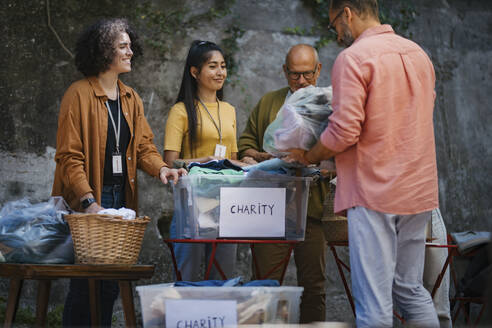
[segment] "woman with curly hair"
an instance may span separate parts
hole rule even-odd
[[[74,210],[89,213],[96,213],[105,208],[119,208],[124,206],[137,211],[137,167],[166,184],[170,178],[176,182],[181,174],[185,174],[184,170],[171,169],[162,159],[153,142],[153,135],[144,113],[142,100],[136,92],[119,80],[119,74],[131,71],[132,60],[142,54],[137,36],[124,19],[104,19],[86,29],[77,40],[75,63],[78,70],[86,77],[73,83],[64,94],[60,109],[57,137],[56,168],[52,194],[62,196]],[[63,315],[63,325],[68,327],[77,326],[90,326],[90,317],[88,287],[88,280],[71,279]],[[113,305],[119,293],[119,289],[116,281],[103,281],[100,286],[101,322],[102,326],[111,326]]]
[[[167,163],[174,163],[177,159],[188,164],[192,162],[206,162],[211,160],[227,158],[236,164],[241,165],[237,160],[236,123],[236,116],[234,107],[223,101],[223,88],[227,75],[227,71],[223,53],[220,47],[213,42],[196,40],[192,42],[187,56],[180,88],[176,103],[170,110],[166,124],[164,147],[164,158]],[[213,248],[209,245],[175,243],[174,248],[179,269],[183,280],[194,281],[199,280],[201,275],[200,267],[204,257],[209,257]],[[217,248],[216,257],[227,277],[233,274],[236,255],[236,245],[228,245],[224,244]],[[174,216],[170,228],[170,237],[176,237],[176,219]],[[214,267],[211,273],[212,279],[221,279]]]

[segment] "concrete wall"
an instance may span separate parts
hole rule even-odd
[[[437,95],[434,119],[435,125],[441,208],[448,231],[477,230],[490,230],[491,205],[491,119],[490,110],[492,83],[492,2],[485,0],[444,0],[436,1],[414,0],[413,4],[418,14],[409,29],[415,41],[427,51],[434,63],[437,77]],[[40,202],[49,197],[53,175],[57,117],[61,97],[70,83],[82,76],[75,69],[71,58],[62,48],[47,24],[46,1],[5,1],[0,6],[1,35],[0,52],[0,171],[2,182],[0,186],[0,204],[25,196]],[[291,45],[301,42],[314,44],[318,36],[296,36],[283,33],[285,28],[298,26],[308,28],[315,24],[310,10],[299,0],[285,1],[263,0],[239,0],[230,5],[230,13],[224,17],[200,21],[198,25],[185,29],[185,36],[169,36],[170,52],[163,58],[147,47],[145,58],[136,64],[134,70],[121,78],[137,90],[144,101],[147,118],[154,132],[157,148],[162,149],[166,116],[177,94],[188,45],[194,39],[206,39],[220,43],[226,27],[232,25],[240,26],[246,32],[237,41],[240,50],[234,56],[239,65],[234,87],[226,85],[226,100],[236,107],[239,134],[242,130],[250,111],[264,92],[286,86],[281,67],[286,51]],[[157,232],[157,218],[168,215],[174,203],[169,188],[143,174],[139,174],[140,212],[154,219],[147,231],[140,262],[156,264],[156,273],[153,279],[144,283],[154,283],[173,280],[168,251]],[[112,16],[129,16],[134,14],[132,1],[114,1],[88,2],[51,0],[51,23],[67,47],[73,49],[76,38],[81,29],[103,13]],[[351,315],[332,257],[328,255],[328,320],[347,320]],[[318,85],[330,85],[331,66],[341,48],[332,43],[319,51],[323,68]],[[184,1],[190,9],[189,15],[198,14],[221,1]],[[240,246],[238,274],[249,275],[249,251]],[[178,1],[155,2],[156,6],[169,10],[182,8]],[[290,264],[286,283],[295,284],[295,268]],[[63,293],[53,291],[52,306],[63,299]],[[1,280],[0,296],[5,294],[6,280]],[[29,287],[26,295],[35,300]],[[347,252],[341,249],[343,258],[347,259]]]

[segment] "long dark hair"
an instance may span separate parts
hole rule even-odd
[[[191,67],[196,67],[200,73],[202,67],[211,56],[211,51],[219,51],[224,57],[224,54],[221,48],[213,42],[206,41],[194,40],[191,45],[186,59],[186,63],[184,69],[183,76],[178,96],[176,103],[183,102],[186,109],[188,119],[189,141],[191,152],[193,155],[195,146],[197,139],[197,126],[198,120],[196,107],[198,100],[198,87],[196,79],[192,76],[190,71]],[[219,100],[223,100],[223,88],[217,91],[217,96]]]
[[[132,67],[135,59],[142,55],[142,49],[139,43],[138,36],[126,19],[118,18],[113,18],[109,19],[103,19],[96,22],[92,25],[86,28],[80,35],[76,43],[75,54],[75,64],[78,70],[86,76],[96,76],[100,73],[107,71],[115,56],[116,50],[113,45],[120,33],[125,32],[128,34],[132,43],[131,48],[133,52],[132,61]]]

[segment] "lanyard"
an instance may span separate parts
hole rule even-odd
[[[119,90],[117,86],[117,94],[118,114],[118,127],[116,130],[116,126],[110,107],[108,101],[105,102],[106,106],[107,107],[109,116],[113,125],[116,141],[116,153],[120,153],[119,149],[120,129],[121,125],[120,112],[121,112],[120,103]]]
[[[217,99],[218,109],[218,117],[219,125],[217,125],[211,114],[208,109],[203,102],[199,99],[199,101],[201,104],[205,109],[216,128],[218,132],[219,136],[219,143],[222,143],[221,125],[220,110],[220,104],[218,100]]]

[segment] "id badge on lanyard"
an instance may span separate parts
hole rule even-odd
[[[116,147],[116,151],[112,153],[112,172],[113,176],[123,176],[123,158],[121,153],[119,150],[119,146],[121,126],[121,122],[120,111],[121,113],[120,102],[119,92],[117,88],[118,112],[118,126],[116,126],[108,101],[106,101],[106,106],[108,110],[108,114],[110,118],[113,125],[115,135]]]
[[[113,152],[112,155],[112,164],[113,176],[122,176],[123,174],[122,154],[117,152]]]
[[[226,154],[226,145],[216,144],[215,149],[214,156],[217,157],[225,158]]]

